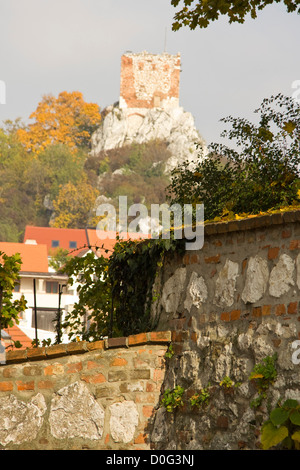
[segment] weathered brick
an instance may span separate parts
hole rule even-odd
[[[14,350],[12,351],[8,351],[6,355],[6,363],[18,363],[25,362],[27,359],[27,351],[25,350]]]
[[[214,263],[219,263],[220,261],[220,254],[218,254],[213,256],[207,257],[204,258],[205,262],[205,263],[209,264]]]
[[[30,361],[37,360],[45,359],[46,357],[46,348],[44,347],[36,347],[32,348],[29,348],[27,351],[27,357]]]
[[[81,380],[85,381],[85,382],[93,384],[97,384],[106,382],[106,378],[105,377],[102,373],[99,373],[95,375],[83,375],[81,376]]]
[[[130,378],[133,380],[146,379],[150,379],[150,369],[137,369],[130,372]]]
[[[108,381],[111,382],[116,381],[127,380],[128,378],[127,372],[123,370],[118,370],[114,371],[109,371],[108,374]]]
[[[253,307],[252,310],[252,317],[254,318],[258,318],[262,316],[262,308],[260,307]]]
[[[234,310],[230,312],[230,320],[233,321],[237,320],[239,319],[241,314],[241,310]]]
[[[283,229],[285,230],[282,230],[282,237],[283,239],[290,238],[291,236],[291,230],[287,229]]]
[[[287,314],[296,314],[298,310],[298,302],[290,302],[288,306],[287,312],[289,313]]]
[[[115,358],[110,362],[110,366],[124,366],[128,364],[127,360],[121,357],[117,357]]]
[[[148,441],[147,435],[143,433],[141,433],[135,438],[134,443],[137,444],[146,444]]]
[[[262,311],[262,316],[269,316],[271,313],[271,305],[264,305],[261,307]]]
[[[190,264],[198,264],[199,262],[199,256],[196,254],[191,254],[190,257]]]
[[[147,337],[146,333],[139,333],[141,334],[131,335],[128,338],[128,346],[133,346],[137,345],[146,344],[147,342]]]
[[[280,304],[275,306],[275,314],[278,316],[282,315],[286,313],[286,308],[284,304]]]
[[[225,416],[219,416],[217,419],[217,427],[221,428],[222,429],[227,429],[228,427],[229,421],[228,423],[228,418]]]
[[[13,389],[13,382],[9,381],[3,381],[5,382],[0,382],[0,391],[5,392],[14,390]]]
[[[154,407],[149,405],[144,405],[142,410],[144,417],[149,418],[153,415],[154,409]]]
[[[106,347],[109,348],[127,347],[128,346],[127,337],[119,337],[115,338],[108,338],[106,341]]]
[[[27,382],[21,381],[16,381],[17,389],[20,391],[33,391],[35,387],[34,382],[34,381]]]
[[[300,245],[300,241],[298,240],[291,240],[289,247],[290,250],[294,250],[299,249]]]
[[[86,352],[87,350],[86,342],[84,341],[75,341],[77,342],[72,342],[67,344],[66,346],[66,350],[68,354],[81,354]]]
[[[64,372],[64,367],[63,365],[59,363],[54,363],[56,364],[51,364],[45,367],[44,370],[44,374],[45,376],[58,375],[62,375]]]
[[[66,365],[66,372],[69,374],[78,372],[82,370],[82,366],[83,367],[81,362],[76,362],[78,363],[70,363]]]
[[[105,346],[105,344],[104,340],[98,340],[100,341],[90,342],[92,343],[87,343],[86,346],[89,351],[99,350],[103,350]]]
[[[228,312],[222,312],[220,316],[220,318],[222,321],[226,321],[226,322],[230,321],[230,313]]]
[[[45,390],[49,389],[53,389],[55,385],[52,381],[48,380],[42,380],[37,383],[37,385],[38,389]]]
[[[167,343],[171,341],[171,332],[169,331],[165,331],[161,332],[151,332],[147,334],[148,336],[148,341],[151,343]]]
[[[14,377],[16,369],[14,367],[10,367],[6,366],[7,367],[3,368],[3,377],[5,378],[9,378]]]
[[[66,344],[57,344],[59,345],[54,345],[47,348],[46,349],[46,353],[47,357],[52,358],[58,357],[62,356],[67,355]]]
[[[26,376],[38,376],[42,374],[42,367],[40,366],[25,366],[23,369],[23,374]]]
[[[271,247],[270,249],[269,247],[268,254],[268,259],[271,260],[275,259],[279,256],[278,255],[280,248],[278,247]]]

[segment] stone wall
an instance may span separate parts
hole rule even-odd
[[[90,449],[215,450],[260,449],[260,427],[279,400],[290,398],[300,400],[300,210],[222,223],[206,224],[203,250],[174,255],[166,260],[154,287],[155,301],[152,314],[157,323],[157,331],[123,338],[115,338],[94,343],[78,343],[10,352],[7,358],[8,364],[0,367],[0,448],[13,449]],[[252,404],[258,397],[257,381],[249,379],[255,365],[276,356],[275,365],[277,375],[258,407]],[[171,412],[161,405],[165,392],[178,386],[182,387],[183,406]],[[192,407],[190,400],[204,391],[208,394],[206,406]]]
[[[82,342],[58,345],[45,348],[36,348],[20,351],[13,351],[7,354],[7,364],[0,367],[0,449],[52,449],[122,449],[126,450],[149,449],[149,421],[157,404],[164,375],[164,356],[171,336],[170,332],[153,332],[121,338],[117,338],[91,343]]]
[[[203,249],[197,252],[187,251],[184,255],[169,259],[156,282],[155,295],[158,299],[153,307],[153,317],[158,319],[158,329],[167,327],[173,330],[172,336],[174,355],[168,362],[162,393],[167,389],[173,390],[178,385],[184,389],[184,407],[171,413],[162,408],[157,411],[151,437],[153,446],[158,449],[256,449],[260,447],[260,426],[279,399],[293,398],[300,401],[300,366],[299,362],[300,316],[300,210],[240,220],[206,225]],[[268,391],[260,406],[253,406],[253,400],[258,398],[257,381],[248,379],[254,367],[276,354],[277,378]],[[189,399],[206,388],[210,396],[207,406],[192,408]],[[232,382],[231,388],[220,384],[225,377]]]
[[[170,106],[179,106],[179,100],[180,62],[180,53],[176,56],[168,54],[150,54],[146,52],[140,53],[127,53],[122,56],[121,63],[120,97],[119,104],[120,108],[148,108]]]

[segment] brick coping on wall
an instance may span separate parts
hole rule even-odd
[[[6,364],[19,363],[38,360],[45,360],[77,354],[82,354],[97,350],[104,350],[123,347],[128,348],[141,345],[150,344],[170,344],[172,335],[171,331],[163,331],[157,332],[153,331],[153,332],[142,333],[123,337],[109,338],[93,342],[83,341],[64,343],[47,347],[38,347],[28,348],[24,350],[14,350],[6,352]]]
[[[289,223],[300,222],[300,209],[294,210],[287,210],[270,214],[256,215],[246,217],[242,219],[238,219],[226,221],[208,222],[204,224],[204,231],[205,235],[211,235],[239,231],[250,230],[260,228],[265,228],[273,225],[277,225]]]

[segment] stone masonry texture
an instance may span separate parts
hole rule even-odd
[[[178,106],[179,102],[180,61],[180,54],[176,56],[164,53],[155,55],[145,52],[139,54],[129,53],[124,54],[121,59],[120,103],[120,108],[150,108],[162,106],[173,103]]]
[[[149,449],[149,422],[157,405],[164,376],[164,356],[171,339],[171,332],[150,332],[124,338],[92,343],[83,342],[11,352],[7,354],[7,364],[0,368],[0,449],[50,450],[55,449],[100,449]]]
[[[290,398],[300,401],[300,211],[295,210],[230,222],[205,224],[204,247],[200,250],[174,254],[166,259],[154,286],[156,300],[152,306],[152,316],[156,326],[154,331],[122,338],[113,338],[93,343],[80,342],[7,353],[7,364],[0,367],[0,449],[73,449],[236,450],[257,450],[261,448],[260,438],[261,426],[278,402]],[[256,408],[252,404],[258,397],[257,381],[249,379],[254,366],[275,355],[276,379],[269,386],[266,397]],[[174,390],[178,385],[183,389],[183,406],[172,412],[167,411],[161,403],[166,390]],[[191,407],[190,398],[198,395],[205,389],[210,395],[205,406]],[[226,388],[223,382],[225,378],[232,384]]]
[[[198,251],[186,251],[183,256],[169,257],[154,287],[157,299],[151,313],[158,323],[158,330],[167,327],[172,330],[172,343],[174,354],[167,362],[162,392],[180,386],[184,389],[184,406],[173,413],[167,412],[162,406],[157,410],[151,435],[151,444],[154,449],[256,450],[261,448],[260,438],[261,426],[278,402],[290,398],[300,401],[300,211],[292,211],[222,223],[210,223],[204,226],[204,247]],[[257,381],[249,379],[254,366],[275,355],[277,378],[269,387],[266,397],[257,408],[252,402],[258,398]],[[206,406],[191,407],[189,399],[199,393],[206,388],[210,396]],[[228,387],[221,385],[225,377],[230,379],[232,386]]]

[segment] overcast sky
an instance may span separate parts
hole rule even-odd
[[[228,115],[253,118],[253,112],[265,97],[281,92],[287,95],[293,95],[292,83],[300,78],[300,15],[287,13],[282,5],[272,5],[266,8],[255,21],[249,18],[243,25],[231,25],[224,19],[215,22],[205,30],[190,31],[187,27],[173,33],[171,27],[175,9],[168,0],[0,0],[0,65],[0,79],[6,83],[6,104],[0,104],[0,121],[20,117],[26,122],[44,94],[52,93],[56,96],[62,91],[81,91],[86,101],[98,103],[101,108],[118,101],[119,97],[121,56],[125,51],[159,53],[164,51],[166,34],[166,52],[173,54],[181,53],[182,65],[180,89],[180,105],[194,116],[196,127],[207,142],[221,142],[220,133],[224,126],[218,120]]]

